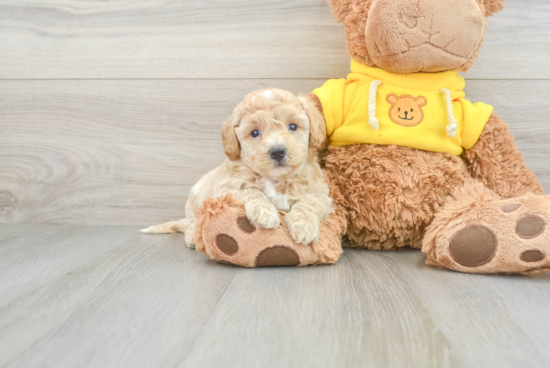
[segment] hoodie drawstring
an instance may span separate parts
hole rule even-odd
[[[449,124],[446,129],[447,131],[448,136],[455,138],[457,134],[457,131],[458,127],[456,119],[454,115],[452,101],[451,91],[449,89],[443,88],[440,92],[444,94],[446,104],[449,123]]]
[[[377,132],[379,128],[379,121],[376,117],[377,100],[377,95],[378,87],[382,84],[382,80],[373,80],[370,85],[369,95],[368,108],[368,114],[369,118],[368,122],[371,127]]]

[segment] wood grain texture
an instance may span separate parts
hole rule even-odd
[[[44,226],[35,226],[17,225],[19,226],[0,227],[0,284],[0,308],[27,293],[70,271],[76,267],[126,241],[130,235],[134,235],[134,231],[129,229],[120,229],[115,227],[95,228],[83,228]],[[76,243],[75,238],[80,239]]]
[[[421,367],[430,368],[481,367],[544,367],[550,357],[546,342],[550,329],[548,301],[550,297],[550,274],[545,272],[529,276],[485,276],[461,274],[424,266],[424,257],[419,251],[381,252],[346,250],[340,262],[333,266],[300,268],[243,269],[216,264],[203,255],[183,247],[183,235],[153,236],[141,235],[133,228],[14,225],[0,225],[3,290],[20,289],[17,296],[0,292],[0,366],[5,367],[227,367]],[[73,255],[56,261],[59,267],[52,267],[52,257],[64,251]],[[34,267],[40,270],[23,279],[4,276],[28,273]],[[95,242],[103,248],[92,252],[83,245]]]
[[[343,27],[335,21],[325,0],[272,1],[268,0],[184,0],[81,1],[61,0],[42,1],[30,0],[0,0],[0,78],[9,79],[184,78],[312,78],[328,79],[345,75],[349,70],[349,61],[346,53]],[[485,43],[475,67],[466,75],[471,79],[550,79],[550,3],[546,0],[508,1],[506,10],[490,19]]]
[[[242,97],[252,90],[269,87],[308,92],[330,78],[344,77],[349,71],[343,27],[335,22],[324,0],[267,1],[225,0],[48,0],[0,0],[0,223],[67,224],[62,226],[0,224],[0,367],[106,367],[434,367],[527,368],[548,366],[550,274],[546,272],[528,276],[477,276],[438,270],[424,266],[424,256],[417,251],[391,252],[346,251],[336,266],[244,270],[215,263],[183,246],[183,235],[149,236],[137,233],[137,228],[109,226],[81,227],[76,225],[146,225],[182,217],[188,190],[200,177],[225,159],[219,136],[220,127]],[[490,19],[486,41],[474,68],[466,74],[468,98],[492,104],[510,127],[528,163],[550,194],[550,123],[550,68],[550,3],[545,0],[508,1],[506,11]]]
[[[188,190],[204,174],[225,160],[219,135],[220,128],[238,102],[250,91],[268,86],[287,89],[295,93],[312,90],[322,84],[323,80],[178,80],[174,81],[0,81],[0,144],[0,222],[21,223],[112,225],[145,225],[183,217]],[[550,81],[469,81],[467,92],[472,101],[480,100],[495,105],[496,110],[510,126],[527,162],[550,193],[550,145],[547,138],[550,134],[548,119],[550,115]]]

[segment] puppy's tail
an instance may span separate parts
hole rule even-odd
[[[152,234],[171,234],[181,232],[182,234],[186,230],[189,225],[187,219],[183,219],[178,221],[173,221],[158,225],[153,226],[140,230],[141,233]]]

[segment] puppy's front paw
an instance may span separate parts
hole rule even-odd
[[[280,224],[280,219],[278,211],[275,206],[270,203],[259,203],[250,203],[245,205],[246,214],[248,218],[254,226],[263,228],[268,229],[273,229],[277,228]]]
[[[303,213],[295,211],[290,211],[285,217],[284,222],[284,226],[295,242],[306,245],[315,242],[319,239],[320,231],[320,225],[315,215],[308,216]]]
[[[194,242],[194,227],[191,229],[189,229],[185,231],[184,240],[186,246],[191,249],[195,249],[196,247],[195,243]]]

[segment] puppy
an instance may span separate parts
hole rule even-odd
[[[195,212],[207,198],[216,198],[229,193],[245,204],[246,215],[254,226],[269,229],[277,228],[280,224],[279,210],[288,212],[284,218],[284,226],[296,243],[307,244],[318,240],[320,223],[332,213],[332,201],[329,195],[329,189],[317,159],[318,150],[324,147],[326,136],[326,128],[323,116],[313,104],[304,98],[298,98],[286,91],[275,89],[268,89],[250,93],[235,109],[232,116],[222,128],[222,142],[228,160],[201,178],[191,190],[186,206],[186,219],[142,229],[142,233],[167,233],[184,232],[187,247],[194,248]]]

